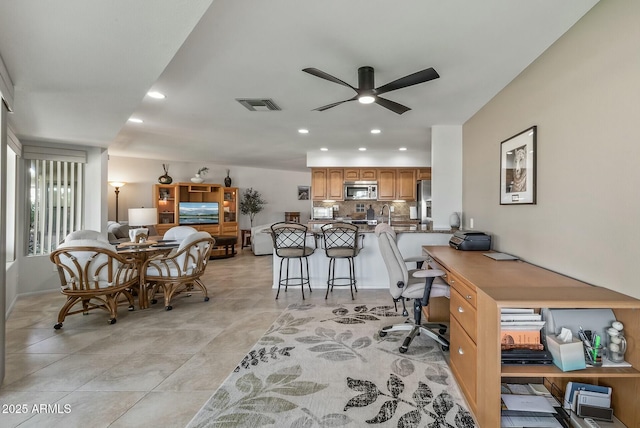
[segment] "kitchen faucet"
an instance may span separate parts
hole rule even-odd
[[[390,208],[388,204],[384,204],[381,209],[380,214],[382,217],[384,214],[384,208],[387,207],[388,215],[388,224],[391,225],[391,212]]]

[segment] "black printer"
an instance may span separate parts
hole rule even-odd
[[[449,245],[454,248],[460,250],[483,251],[489,251],[491,247],[491,236],[483,232],[475,231],[456,231],[449,241]]]

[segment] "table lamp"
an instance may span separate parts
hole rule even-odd
[[[130,228],[129,231],[129,235],[131,242],[139,243],[147,240],[149,230],[146,226],[157,225],[157,208],[130,208],[128,211],[128,219]]]

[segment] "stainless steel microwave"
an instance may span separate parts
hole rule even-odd
[[[354,181],[350,182],[344,182],[344,200],[377,200],[378,194],[378,183],[375,181]]]

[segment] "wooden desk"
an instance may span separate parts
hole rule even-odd
[[[446,246],[423,246],[423,253],[431,258],[430,264],[445,271],[445,278],[452,288],[450,306],[451,331],[450,366],[480,426],[489,428],[500,427],[500,382],[503,377],[546,378],[562,389],[570,380],[613,387],[612,405],[615,415],[628,427],[640,427],[640,409],[637,398],[640,394],[640,351],[638,347],[640,336],[640,300],[600,287],[596,287],[521,261],[496,261],[483,255],[481,251],[458,251]],[[545,308],[612,308],[617,319],[625,324],[625,333],[629,346],[624,358],[632,364],[633,368],[590,368],[578,371],[564,372],[554,366],[502,366],[500,355],[500,311],[502,307]]]

